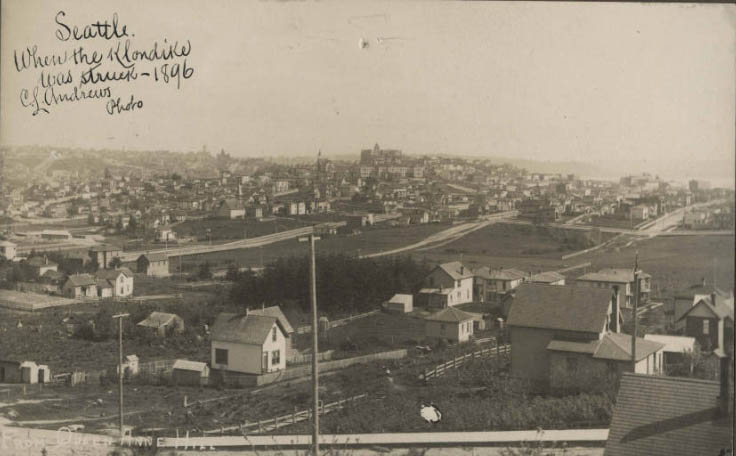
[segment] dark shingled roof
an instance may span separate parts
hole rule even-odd
[[[508,325],[526,327],[600,333],[604,329],[612,296],[612,290],[599,288],[523,283],[516,290],[516,294],[508,318]]]
[[[528,275],[524,272],[514,268],[498,269],[492,269],[486,266],[487,267],[480,267],[474,271],[474,275],[481,278],[489,280],[501,280],[508,281],[517,280],[525,278]]]
[[[168,255],[164,253],[145,253],[147,254],[142,254],[139,258],[145,257],[149,262],[168,261]]]
[[[122,267],[118,269],[101,269],[96,273],[96,277],[108,280],[116,280],[120,274],[122,274],[128,277],[132,277],[133,274],[128,268]]]
[[[472,278],[473,274],[470,268],[464,267],[462,263],[458,261],[450,262],[438,265],[437,268],[440,268],[455,280],[459,280],[467,278]]]
[[[634,276],[633,269],[621,269],[608,268],[595,272],[589,273],[577,278],[577,280],[582,281],[612,282],[619,283],[630,283],[634,281]],[[639,278],[646,278],[651,277],[649,274],[639,271]]]
[[[290,324],[285,315],[281,310],[279,306],[272,306],[261,309],[249,310],[250,314],[267,316],[276,317],[282,325],[284,330],[287,335],[293,333],[294,331],[293,327]]]
[[[462,322],[473,319],[472,315],[468,313],[453,307],[448,307],[428,317],[425,319],[431,321],[448,322],[454,323],[458,322]]]
[[[212,328],[212,340],[228,342],[242,343],[256,345],[262,345],[274,324],[277,323],[285,335],[287,333],[277,318],[272,316],[256,315],[252,313],[246,314],[222,313],[217,316]]]
[[[732,448],[732,436],[733,420],[725,416],[719,417],[716,411],[720,387],[719,382],[687,378],[624,373],[621,380],[604,456],[655,455],[682,456],[701,455],[719,455],[722,448]]]
[[[96,279],[92,275],[88,274],[75,274],[68,277],[68,283],[75,287],[80,286],[87,286],[96,285]]]

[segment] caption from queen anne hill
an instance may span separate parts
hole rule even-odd
[[[98,103],[102,111],[110,115],[119,115],[136,111],[144,108],[144,101],[135,92],[135,88],[145,84],[158,84],[180,90],[196,73],[191,60],[192,44],[189,39],[174,39],[167,37],[144,41],[136,39],[135,32],[114,13],[110,18],[82,25],[75,24],[70,14],[60,9],[55,15],[53,34],[59,46],[45,49],[34,43],[29,43],[13,50],[13,63],[16,71],[27,76],[27,85],[23,84],[19,92],[19,102],[32,116],[47,115],[64,106],[79,103]]]

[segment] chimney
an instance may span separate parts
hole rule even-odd
[[[460,274],[463,275],[464,273],[464,265],[461,264],[460,269]]]
[[[732,358],[728,355],[721,357],[720,360],[720,393],[718,397],[718,408],[720,416],[730,416],[733,412],[733,400],[731,396],[730,380],[731,376],[730,368],[731,370]]]
[[[613,286],[612,310],[612,314],[611,331],[615,333],[620,333],[619,320],[619,291],[618,286]]]
[[[706,279],[703,277],[701,280],[702,287],[705,288],[706,286]]]
[[[714,307],[716,304],[716,295],[715,291],[712,291],[710,296],[711,300],[711,303]]]

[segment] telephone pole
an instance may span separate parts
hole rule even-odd
[[[316,285],[315,241],[321,239],[313,233],[307,237],[299,238],[299,242],[304,242],[308,241],[310,244],[310,288],[312,319],[312,369],[313,391],[312,415],[313,419],[312,440],[313,456],[319,455],[319,425],[318,370],[318,337],[319,333],[317,308]]]
[[[124,437],[123,418],[123,345],[122,338],[123,330],[122,319],[130,315],[126,313],[112,316],[113,319],[117,319],[119,324],[119,429],[121,441]]]
[[[636,365],[637,361],[636,356],[636,341],[638,329],[638,315],[639,293],[639,282],[638,275],[639,277],[638,264],[638,251],[635,258],[634,273],[634,296],[633,319],[632,344],[631,348],[632,360],[632,372],[636,372]]]

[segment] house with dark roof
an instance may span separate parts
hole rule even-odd
[[[417,298],[419,303],[428,307],[443,308],[454,306],[466,303],[473,302],[473,274],[471,270],[458,261],[438,265],[428,274],[423,283],[423,287],[419,292]]]
[[[623,269],[606,268],[596,272],[592,272],[576,278],[576,284],[580,286],[586,286],[600,288],[607,288],[617,290],[619,297],[619,306],[622,308],[633,308],[634,296],[634,273],[632,269]],[[639,289],[640,303],[642,304],[648,301],[651,288],[651,275],[639,270]]]
[[[132,295],[134,287],[134,274],[127,268],[123,267],[116,269],[109,269],[99,270],[96,274],[96,278],[100,281],[108,282],[112,290],[112,296],[119,297],[124,297]]]
[[[111,244],[99,244],[91,247],[88,252],[90,258],[95,261],[99,268],[105,269],[112,267],[112,262],[114,258],[119,258],[122,253],[122,248]]]
[[[435,340],[444,340],[454,342],[466,342],[473,336],[473,315],[463,311],[454,307],[448,307],[425,318],[425,338]]]
[[[707,284],[703,277],[702,281],[687,288],[677,292],[671,302],[665,303],[665,315],[669,324],[671,324],[676,331],[684,331],[686,322],[682,317],[688,311],[703,298],[708,297],[715,293],[718,299],[733,300],[734,298],[733,291],[728,292]]]
[[[137,260],[136,259],[137,272],[145,274],[148,276],[161,277],[165,277],[170,275],[169,270],[169,261],[168,256],[164,253],[147,253],[139,256]]]
[[[73,298],[98,298],[97,287],[97,282],[94,276],[87,274],[73,274],[68,277],[62,288],[63,294],[66,296]]]
[[[217,316],[211,331],[211,367],[215,369],[241,373],[258,375],[285,369],[286,365],[286,347],[287,329],[277,316],[257,314],[246,310],[244,314],[222,313]]]
[[[511,346],[511,375],[527,382],[535,389],[587,390],[605,381],[615,379],[624,372],[634,370],[632,363],[631,336],[620,333],[622,318],[614,292],[606,288],[579,287],[525,283],[518,288],[508,318]],[[636,338],[636,372],[651,374],[661,372],[663,344]]]
[[[695,304],[682,315],[678,321],[685,321],[685,335],[696,339],[704,351],[709,351],[732,349],[734,342],[734,298],[727,299],[721,298],[714,291],[710,296],[700,297]]]
[[[277,319],[284,330],[286,339],[285,346],[286,359],[289,360],[294,356],[299,355],[294,342],[294,329],[279,306],[271,306],[267,307],[263,306],[261,309],[250,309],[249,313],[253,315],[260,315],[274,317]]]
[[[721,369],[721,382],[689,378],[646,375],[627,373],[622,376],[604,454],[605,456],[652,455],[684,456],[699,455],[733,455],[733,372],[730,359],[724,358],[725,369]]]
[[[50,260],[45,256],[41,257],[37,256],[27,260],[27,264],[35,270],[39,277],[44,275],[48,271],[58,271],[58,264]]]
[[[137,326],[152,329],[160,336],[165,336],[169,332],[183,332],[184,328],[184,322],[182,318],[176,314],[154,311],[145,319],[137,323]]]
[[[481,267],[473,270],[474,280],[474,293],[477,299],[481,301],[499,302],[503,301],[505,297],[511,294],[520,284],[524,282],[528,274],[515,268],[503,268]]]
[[[242,201],[235,199],[226,199],[222,201],[217,209],[216,214],[219,217],[231,219],[244,218],[246,213],[245,205]]]

